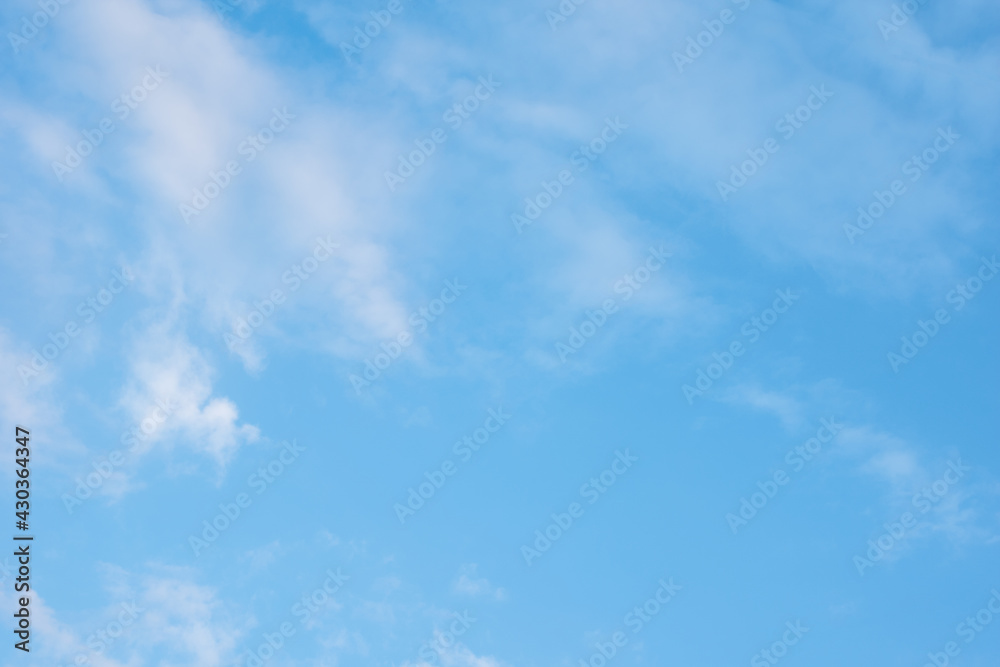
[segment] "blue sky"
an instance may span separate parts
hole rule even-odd
[[[997,452],[998,194],[1000,11],[995,3],[783,2],[512,2],[486,6],[447,2],[12,0],[0,9],[7,44],[0,51],[0,262],[5,306],[0,317],[0,422],[12,445],[16,425],[32,431],[32,652],[3,648],[2,665],[507,667],[603,665],[995,665],[1000,653],[1000,456]],[[14,557],[3,559],[1,608],[14,613]],[[14,490],[14,455],[0,460],[5,487]]]

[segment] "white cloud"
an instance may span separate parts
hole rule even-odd
[[[839,460],[848,464],[847,474],[859,474],[875,481],[884,492],[885,505],[873,509],[874,513],[894,520],[907,510],[920,521],[917,528],[909,532],[911,538],[941,535],[954,546],[972,542],[988,543],[996,533],[997,522],[982,508],[995,507],[1000,495],[1000,487],[983,479],[983,471],[966,472],[957,484],[949,485],[947,493],[925,513],[913,503],[914,496],[928,489],[933,482],[942,478],[950,463],[962,460],[959,452],[952,448],[930,461],[929,456],[919,445],[872,425],[851,425],[843,415],[857,410],[849,406],[853,395],[854,406],[865,401],[856,392],[845,390],[834,381],[824,381],[811,387],[780,391],[772,391],[757,387],[737,387],[727,393],[725,400],[777,415],[790,431],[807,422],[803,418],[809,407],[818,417],[833,416],[836,423],[844,423],[844,427],[821,455],[826,461]]]
[[[93,609],[75,624],[61,620],[39,591],[33,591],[31,599],[33,636],[31,657],[44,661],[32,664],[81,664],[81,660],[94,667],[121,667],[150,664],[167,665],[182,664],[194,667],[221,667],[232,664],[240,634],[230,613],[218,599],[213,589],[191,582],[191,572],[176,568],[166,568],[154,574],[137,575],[115,566],[104,566],[105,590],[110,600],[105,607]],[[6,588],[0,592],[0,604],[13,609],[15,602]]]
[[[730,388],[725,394],[723,398],[726,402],[747,405],[755,409],[772,413],[780,419],[784,427],[790,430],[802,424],[803,418],[801,403],[795,398],[786,393],[770,391],[755,385],[740,385]]]
[[[253,549],[247,551],[239,557],[240,562],[246,566],[251,573],[259,572],[266,569],[272,564],[283,551],[281,544],[278,540],[274,541]]]
[[[477,577],[478,566],[474,564],[466,564],[461,567],[458,575],[452,585],[452,589],[456,594],[475,597],[484,596],[493,598],[499,601],[506,600],[506,593],[504,589],[493,585],[484,577]]]
[[[224,467],[243,444],[256,441],[261,433],[257,427],[239,421],[238,409],[231,399],[212,396],[213,368],[198,349],[168,323],[157,323],[149,326],[138,335],[129,354],[131,375],[119,403],[132,414],[133,421],[142,422],[156,401],[168,401],[174,405],[173,412],[150,438],[153,443],[170,439],[186,444],[196,451],[211,457],[220,467]]]
[[[36,170],[49,175],[51,160],[62,159],[65,145],[104,116],[113,116],[117,128],[69,178],[64,186],[96,207],[112,203],[126,183],[153,212],[134,216],[141,239],[144,235],[149,250],[136,259],[137,271],[167,273],[166,283],[179,281],[183,292],[194,297],[183,305],[196,312],[190,323],[206,327],[221,338],[237,318],[246,317],[253,302],[282,287],[282,272],[309,253],[316,235],[331,235],[343,248],[337,260],[329,262],[251,341],[235,350],[250,372],[263,369],[268,337],[292,341],[338,356],[356,358],[360,349],[403,331],[408,310],[398,298],[408,285],[395,268],[396,256],[379,237],[395,216],[386,204],[381,172],[386,119],[363,113],[352,114],[333,103],[316,102],[309,88],[263,61],[255,47],[222,24],[206,4],[197,2],[147,3],[140,0],[108,0],[68,6],[53,48],[70,65],[56,68],[38,60],[36,76],[64,95],[86,100],[86,112],[43,113],[16,97],[0,109],[0,118],[20,127]],[[176,209],[230,160],[242,161],[243,170],[191,225],[185,225]],[[126,119],[120,120],[110,111],[110,101],[142,80],[146,67],[160,66],[169,76]],[[266,126],[274,108],[288,108],[292,124],[250,163],[236,149],[248,136]],[[154,301],[164,296],[155,291],[146,294]],[[305,312],[317,317],[300,322]],[[28,206],[31,192],[18,205]]]
[[[149,608],[141,618],[136,634],[140,635],[142,644],[167,647],[169,651],[184,659],[184,664],[194,667],[214,667],[230,663],[233,659],[240,633],[229,619],[224,607],[213,590],[178,577],[151,577],[143,577],[140,604]]]
[[[436,654],[444,667],[501,667],[505,664],[493,657],[479,656],[462,643],[456,643],[448,648],[444,648]],[[433,667],[432,663],[421,661],[415,662],[405,661],[401,667]],[[437,639],[442,638],[438,632]]]
[[[68,459],[85,451],[74,434],[64,425],[62,403],[53,399],[53,393],[58,385],[59,374],[52,362],[36,376],[30,378],[26,384],[22,382],[18,370],[18,365],[30,366],[31,348],[17,343],[12,335],[0,326],[0,373],[6,380],[0,383],[0,425],[6,433],[13,433],[17,425],[29,430],[35,446],[33,461],[59,467],[66,465]],[[14,464],[13,459],[6,459],[0,465],[4,469],[11,469]]]

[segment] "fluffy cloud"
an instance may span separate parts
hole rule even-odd
[[[226,466],[242,444],[258,440],[260,433],[258,427],[240,423],[238,409],[229,398],[212,396],[213,369],[198,349],[181,334],[174,332],[168,324],[154,324],[140,334],[130,355],[131,377],[120,402],[131,414],[135,422],[142,424],[158,401],[171,405],[172,412],[166,418],[162,427],[151,436],[150,443],[172,436],[197,451],[210,457],[220,466]]]
[[[495,587],[486,577],[477,577],[478,566],[474,564],[465,564],[460,569],[459,574],[452,585],[452,589],[456,594],[475,597],[480,596],[491,597],[499,601],[506,599],[506,593],[503,588]]]

